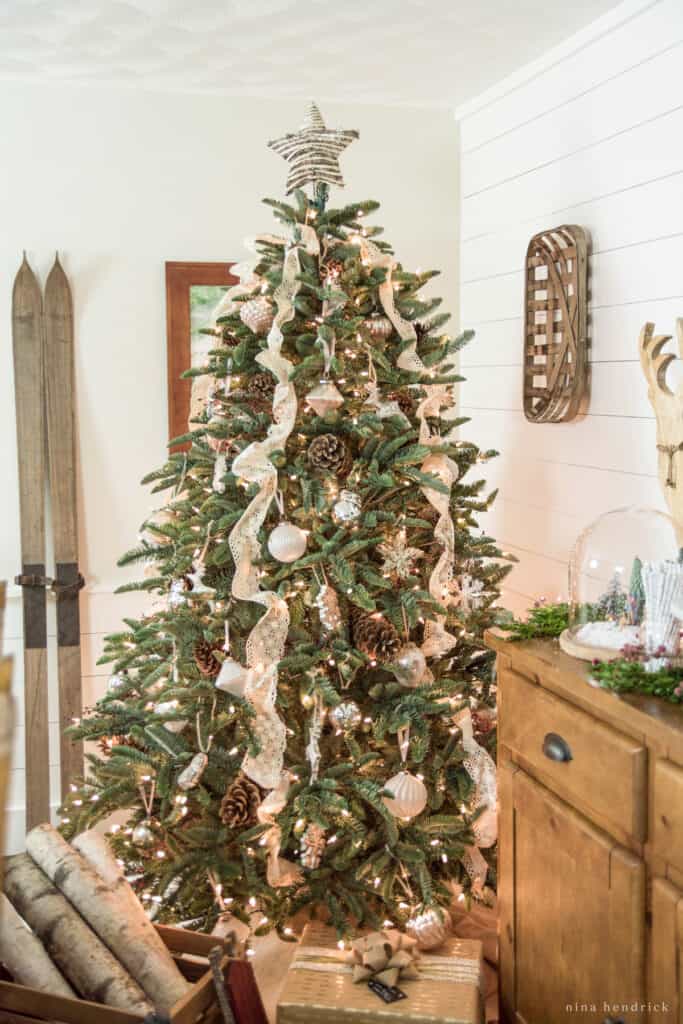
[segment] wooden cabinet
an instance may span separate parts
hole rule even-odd
[[[499,718],[499,875],[501,1006],[506,1024],[560,1024],[571,1021],[683,1024],[683,709],[648,698],[621,698],[589,685],[590,665],[565,656],[554,642],[511,643],[494,630],[486,639],[498,652]]]

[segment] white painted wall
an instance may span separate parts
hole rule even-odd
[[[138,527],[153,505],[149,492],[138,487],[140,476],[163,461],[167,434],[164,260],[230,260],[244,258],[243,239],[262,230],[278,230],[261,197],[283,195],[287,165],[265,147],[266,141],[298,126],[304,113],[299,103],[63,86],[30,86],[3,82],[0,97],[3,151],[0,173],[0,367],[0,478],[4,500],[0,546],[0,578],[12,579],[20,566],[19,529],[10,320],[12,282],[24,248],[43,281],[58,247],[72,284],[75,301],[80,472],[81,564],[89,585],[81,600],[85,702],[89,705],[102,692],[107,670],[96,665],[104,634],[118,627],[122,614],[134,613],[141,603],[136,597],[111,597],[115,586],[131,577],[114,566],[118,556],[134,543]],[[384,205],[377,218],[405,265],[443,268],[439,292],[456,311],[457,210],[457,140],[449,114],[362,106],[323,108],[330,126],[359,128],[361,138],[342,155],[348,198],[378,198]],[[5,647],[18,655],[15,666],[17,725],[10,798],[9,849],[17,849],[23,835],[23,727],[20,602],[17,588],[11,585]],[[57,798],[58,742],[55,663],[52,654],[50,704],[53,801]]]
[[[642,324],[649,318],[662,333],[670,333],[683,308],[683,6],[679,0],[627,0],[601,21],[458,112],[461,137],[461,314],[463,324],[476,330],[477,338],[463,356],[462,412],[472,417],[471,436],[480,444],[500,449],[503,455],[487,466],[487,477],[501,492],[484,525],[521,560],[508,581],[503,603],[520,612],[536,597],[566,594],[567,557],[578,532],[600,513],[632,502],[664,507],[656,476],[655,425],[637,357],[637,339]],[[592,391],[589,413],[583,420],[561,425],[527,424],[522,411],[523,294],[525,249],[532,234],[563,223],[578,223],[592,235]]]

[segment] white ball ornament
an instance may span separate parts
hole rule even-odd
[[[423,782],[408,771],[403,770],[386,782],[384,787],[392,796],[383,798],[386,806],[395,817],[408,820],[414,818],[423,811],[427,803],[428,794]]]
[[[399,649],[391,664],[391,670],[400,684],[406,687],[417,687],[424,680],[427,673],[427,664],[425,656],[419,647],[413,643],[408,643]]]
[[[248,670],[233,658],[227,657],[223,662],[219,673],[215,683],[215,687],[234,696],[243,697],[245,690],[248,677]]]
[[[271,556],[281,563],[292,563],[301,557],[305,552],[307,544],[307,534],[294,524],[287,522],[281,522],[270,534],[267,544]]]
[[[426,950],[435,949],[442,945],[452,933],[452,920],[446,908],[427,908],[422,913],[414,914],[406,924],[406,932],[410,937],[415,939],[420,950]]]

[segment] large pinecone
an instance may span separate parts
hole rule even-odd
[[[352,637],[354,646],[369,657],[379,662],[385,662],[390,661],[400,645],[400,636],[391,622],[379,612],[368,613],[351,606],[351,617]]]
[[[195,644],[193,653],[196,664],[201,674],[209,678],[217,676],[220,671],[221,665],[221,661],[215,657],[215,652],[221,649],[219,645],[214,645],[204,639],[200,639]]]
[[[308,446],[308,460],[313,469],[329,472],[341,476],[349,472],[351,461],[351,454],[344,440],[333,434],[323,434],[314,438]]]
[[[264,399],[271,399],[275,390],[275,379],[271,373],[265,372],[258,372],[251,376],[248,381],[246,387],[246,391],[249,396]]]
[[[261,792],[257,784],[245,776],[239,775],[228,788],[222,800],[220,808],[220,817],[224,824],[231,828],[245,827],[255,822],[256,818],[256,811],[261,801]]]

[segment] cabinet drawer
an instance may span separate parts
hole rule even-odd
[[[547,785],[568,801],[593,810],[603,823],[609,823],[640,843],[646,839],[646,821],[647,751],[643,744],[619,732],[564,700],[529,682],[512,670],[505,669],[500,673],[499,708],[499,738],[501,743],[520,756]]]
[[[657,760],[655,767],[653,826],[654,828],[654,847],[657,855],[683,872],[683,770],[668,760]]]

